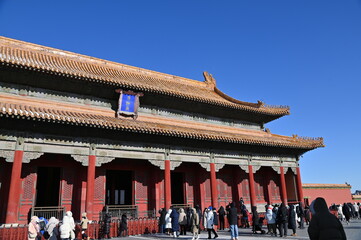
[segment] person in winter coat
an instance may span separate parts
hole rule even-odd
[[[359,208],[356,202],[355,201],[353,205],[355,213],[355,218],[359,219]]]
[[[54,217],[51,217],[48,222],[45,229],[48,233],[50,237],[49,236],[49,240],[57,240],[59,236],[59,230],[58,228],[59,220]]]
[[[212,234],[212,231],[215,236],[214,235],[214,239],[218,237],[218,235],[214,229],[213,227],[214,223],[214,218],[213,209],[211,206],[206,210],[204,218],[204,225],[208,232],[208,239],[211,239],[211,232]]]
[[[272,205],[268,205],[266,213],[266,217],[269,227],[271,236],[275,236],[277,235],[276,228],[276,214],[273,210],[273,206]]]
[[[234,202],[232,202],[229,209],[228,216],[229,223],[230,227],[231,236],[232,240],[234,240],[238,239],[238,228],[237,209]]]
[[[297,236],[296,231],[296,218],[297,218],[295,209],[294,205],[291,204],[289,207],[288,228],[292,229],[293,231],[292,236]]]
[[[218,226],[219,222],[219,218],[217,212],[218,211],[214,208],[211,209],[213,209],[214,221],[213,222],[214,226]]]
[[[47,219],[41,216],[39,216],[38,219],[38,223],[40,230],[40,231],[41,236],[39,236],[36,238],[39,240],[43,239],[41,238],[43,237],[40,237],[44,235],[46,228],[46,224],[47,226],[48,221]]]
[[[62,223],[59,229],[60,233],[60,236],[61,240],[69,240],[70,236],[71,238],[72,227],[71,229],[70,218],[68,216],[64,216],[62,222]]]
[[[88,223],[89,221],[87,217],[87,215],[85,211],[83,214],[82,212],[82,217],[80,225],[82,230],[82,239],[85,240],[89,240],[89,238],[87,234]]]
[[[298,217],[300,221],[299,222],[299,227],[300,229],[304,229],[304,215],[305,209],[304,211],[303,203],[301,202],[299,202],[299,204],[297,208],[296,209],[297,217]]]
[[[72,240],[75,239],[75,224],[73,216],[72,218],[72,213],[71,211],[67,211],[64,217],[68,218],[70,220],[68,221],[71,228],[70,237]]]
[[[179,217],[178,222],[180,226],[180,235],[186,235],[187,221],[187,217],[185,212],[183,208],[180,208],[179,211]]]
[[[165,217],[165,220],[166,224],[165,226],[166,232],[169,236],[170,235],[172,230],[172,218],[170,216],[172,212],[172,209],[169,209]]]
[[[351,212],[348,205],[345,203],[344,203],[342,207],[342,212],[345,217],[347,225],[348,223],[349,225],[349,221],[351,216]]]
[[[186,213],[187,222],[186,231],[188,231],[192,232],[191,230],[192,224],[191,222],[192,218],[191,220],[192,216],[192,208],[187,208]]]
[[[198,240],[199,238],[199,224],[200,226],[199,216],[195,208],[192,208],[191,211],[191,232],[193,233],[193,237],[192,240]]]
[[[309,223],[311,219],[311,212],[308,205],[307,207],[306,205],[305,210],[305,215],[304,213],[306,225],[309,225]]]
[[[37,223],[38,222],[38,218],[37,216],[33,216],[32,215],[31,220],[28,227],[28,240],[35,240],[38,236],[42,236],[40,234],[40,229]]]
[[[179,221],[178,223],[179,218],[179,214],[175,208],[173,208],[171,213],[170,215],[172,227],[173,235],[174,239],[176,237],[179,237]]]
[[[125,236],[124,237],[128,235],[127,219],[127,218],[126,214],[122,214],[121,218],[121,222],[120,223],[118,236],[121,237]]]
[[[196,205],[195,208],[199,218],[199,225],[198,230],[199,228],[199,233],[200,235],[201,227],[201,222],[203,218],[201,210],[199,205]]]
[[[340,221],[344,221],[345,219],[345,217],[342,211],[342,204],[338,205],[337,204],[338,217]]]
[[[278,209],[276,219],[276,223],[277,223],[280,234],[280,237],[287,236],[287,231],[288,215],[288,211],[284,203],[281,203],[280,207]]]
[[[250,226],[248,218],[249,218],[249,213],[245,205],[243,205],[241,209],[242,218],[241,225],[244,228],[249,228]]]
[[[166,229],[165,225],[166,225],[165,217],[167,213],[167,212],[165,208],[161,208],[159,211],[160,216],[159,219],[159,225],[160,233],[165,233],[165,229]]]
[[[225,218],[226,213],[224,208],[225,207],[221,206],[218,211],[219,221],[219,230],[224,230]]]
[[[311,203],[311,207],[313,204],[313,209],[312,218],[309,225],[308,229],[308,233],[311,240],[346,240],[346,236],[342,225],[336,216],[335,216],[329,212],[325,199],[318,197]]]
[[[255,233],[256,233],[257,229],[257,227],[259,224],[259,216],[257,211],[257,207],[256,206],[252,206],[251,208],[252,212],[252,232]]]
[[[109,240],[110,236],[110,227],[111,219],[111,215],[110,213],[106,213],[105,218],[103,224],[103,232],[102,237],[108,236],[107,237]]]

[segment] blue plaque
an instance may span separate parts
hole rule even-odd
[[[138,112],[139,102],[139,97],[144,95],[142,94],[144,93],[136,93],[132,91],[124,91],[120,89],[116,90],[117,91],[115,92],[120,93],[119,99],[118,112],[117,110],[118,117],[122,116],[129,117],[133,117],[133,119],[136,119],[138,115],[137,110]]]
[[[135,100],[136,96],[135,95],[123,94],[122,93],[122,98],[120,107],[119,111],[120,111],[124,113],[134,114],[135,112]]]

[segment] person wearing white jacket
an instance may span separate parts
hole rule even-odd
[[[214,229],[213,227],[214,223],[214,215],[212,209],[214,209],[210,206],[206,211],[205,214],[204,219],[205,217],[204,225],[208,232],[208,239],[211,239],[211,233],[213,232],[215,236],[214,235],[214,239],[218,237],[218,235]]]
[[[275,212],[272,205],[268,205],[267,211],[266,214],[266,218],[268,222],[269,227],[271,231],[271,236],[277,236],[276,227],[276,210]]]
[[[168,234],[169,236],[171,233],[172,225],[171,220],[172,220],[170,216],[172,212],[172,209],[169,209],[165,217],[166,226],[165,224],[166,231]]]
[[[72,229],[71,230],[70,219],[67,217],[69,216],[64,216],[63,219],[62,223],[59,229],[60,231],[60,236],[61,240],[69,240],[69,239],[71,235]]]

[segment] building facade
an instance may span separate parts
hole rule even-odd
[[[90,219],[97,220],[101,217],[101,212],[112,208],[132,210],[139,216],[150,215],[162,207],[168,208],[172,205],[185,206],[218,207],[243,198],[247,206],[258,206],[262,212],[266,203],[294,202],[303,200],[300,171],[298,161],[301,154],[323,146],[323,138],[303,138],[295,135],[290,137],[274,134],[263,127],[269,122],[289,114],[289,108],[282,106],[268,106],[262,102],[252,103],[240,101],[226,95],[217,88],[215,79],[209,73],[204,72],[204,81],[198,81],[117,63],[7,38],[0,37],[0,222],[13,223],[25,223],[36,209],[52,209],[61,208],[72,211],[76,219],[80,218],[82,212],[86,211]]]

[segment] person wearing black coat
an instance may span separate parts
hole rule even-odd
[[[299,227],[300,229],[304,229],[304,221],[305,213],[304,215],[305,209],[304,211],[303,203],[301,202],[299,202],[299,204],[296,209],[297,216],[300,218]]]
[[[102,237],[103,239],[106,235],[109,240],[110,238],[110,229],[111,217],[110,213],[106,213],[105,218],[103,224],[103,230]]]
[[[347,224],[349,224],[349,221],[351,216],[351,212],[348,205],[345,203],[344,203],[342,207],[342,213],[344,214],[346,221]]]
[[[160,215],[159,220],[159,225],[160,233],[165,233],[165,229],[166,221],[165,219],[167,212],[165,208],[163,208],[158,211]]]
[[[202,212],[199,205],[197,205],[196,204],[195,209],[198,215],[199,219],[199,226],[203,225],[201,224],[203,217]],[[199,229],[199,235],[201,231],[201,227],[197,228]]]
[[[318,197],[311,203],[311,207],[313,204],[312,217],[308,229],[308,233],[311,240],[345,240],[347,239],[342,225],[335,215],[331,214],[328,209],[326,202],[324,198]],[[309,208],[312,209],[312,207]]]
[[[234,202],[232,202],[228,211],[228,215],[227,215],[230,227],[232,240],[236,240],[238,237],[238,228],[237,213],[237,209]]]
[[[277,212],[276,221],[280,233],[280,237],[287,236],[288,211],[284,203],[281,203],[281,204]]]
[[[293,232],[292,236],[296,236],[296,214],[295,210],[294,205],[291,204],[289,207],[288,227],[293,230]]]
[[[170,215],[172,226],[173,236],[175,237],[179,237],[179,228],[180,230],[179,221],[179,215],[178,211],[174,208],[173,208],[171,213]]]
[[[223,206],[221,206],[218,211],[219,220],[219,224],[220,224],[219,230],[224,230],[225,219],[224,218],[226,214],[225,210]]]
[[[121,219],[119,230],[119,234],[118,235],[119,237],[123,237],[124,235],[124,237],[128,235],[127,219],[127,218],[126,214],[122,214]]]

